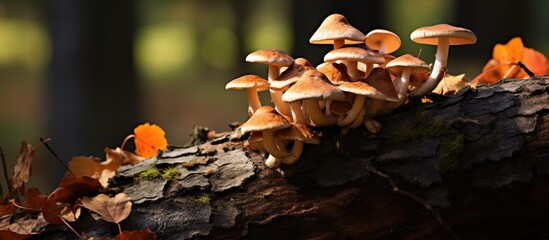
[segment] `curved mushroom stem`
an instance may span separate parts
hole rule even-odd
[[[449,48],[449,38],[439,38],[438,41],[436,56],[435,61],[433,65],[433,68],[429,77],[422,85],[412,91],[410,94],[411,97],[418,97],[423,96],[432,91],[438,84],[441,78],[439,74],[445,71],[442,69],[446,68],[448,54]]]
[[[371,118],[365,118],[365,119],[363,123],[366,128],[369,132],[373,134],[377,134],[381,129],[381,124],[377,121]]]
[[[291,110],[289,104],[283,101],[282,100],[282,96],[283,94],[281,90],[269,89],[272,101],[275,105],[275,109],[280,113],[287,116],[292,116],[291,114]],[[268,79],[269,83],[276,79],[280,76],[280,68],[279,66],[269,65],[268,75]]]
[[[346,126],[351,124],[357,117],[363,108],[364,107],[365,97],[364,95],[355,95],[355,96],[352,107],[347,113],[346,117],[342,119],[338,120],[338,125],[341,126]]]
[[[289,155],[291,153],[289,153],[284,149],[280,149],[276,143],[274,139],[273,131],[269,130],[264,130],[266,131],[262,131],[263,138],[263,142],[266,149],[269,154],[275,156],[273,157],[281,158]]]
[[[299,101],[295,101],[290,103],[291,110],[293,122],[297,123],[306,124],[307,124],[307,122],[304,117],[303,114],[301,107],[301,105]]]
[[[272,155],[268,155],[270,156],[264,161],[265,165],[269,168],[274,169],[278,168],[281,164],[282,163],[281,159],[277,158]]]
[[[295,163],[300,158],[303,148],[303,142],[297,140],[295,141],[289,156],[281,158],[282,163],[290,165]]]
[[[352,82],[357,81],[359,78],[358,64],[357,61],[346,61],[345,64],[347,68],[349,76],[350,77]]]
[[[261,105],[257,92],[257,88],[248,88],[247,91],[247,97],[250,109],[252,114],[255,113],[256,110],[261,107]]]
[[[343,134],[347,134],[350,129],[355,129],[359,127],[363,122],[365,118],[366,111],[363,109],[362,109],[356,119],[349,125],[343,128],[342,131]]]
[[[402,104],[406,98],[409,82],[411,71],[411,69],[409,68],[404,68],[400,76],[398,84],[397,94],[399,101],[400,104]]]
[[[320,107],[317,100],[307,99],[308,100],[304,100],[304,102],[307,108],[307,110],[309,114],[310,119],[316,127],[317,126],[327,126],[334,125],[337,121],[337,117],[333,116],[328,116],[324,114],[320,108]]]
[[[307,126],[311,126],[311,124],[309,112],[305,103],[303,102],[302,101],[301,108],[302,113],[303,117],[304,121],[305,119],[305,123]]]

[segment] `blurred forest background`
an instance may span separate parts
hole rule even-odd
[[[422,49],[421,58],[428,63],[433,62],[435,47],[415,44],[409,38],[410,33],[418,27],[440,23],[447,23],[471,29],[478,37],[478,44],[451,48],[448,64],[451,75],[465,73],[470,79],[478,74],[491,55],[493,44],[506,42],[514,36],[522,36],[525,45],[549,55],[549,21],[546,17],[549,1],[541,0],[518,1],[396,0],[294,0],[171,0],[163,1],[141,0],[94,1],[60,0],[0,0],[0,145],[4,151],[10,176],[22,140],[27,140],[34,146],[38,145],[39,137],[52,137],[51,145],[65,162],[75,155],[91,155],[104,158],[104,147],[118,147],[127,134],[132,133],[134,127],[144,122],[156,123],[166,131],[169,144],[186,144],[193,125],[198,124],[219,131],[227,131],[227,122],[247,120],[246,100],[244,92],[224,90],[225,84],[233,78],[250,73],[266,76],[267,66],[245,63],[244,58],[250,52],[264,48],[280,49],[296,57],[305,57],[314,65],[319,63],[331,47],[309,44],[308,39],[326,16],[335,12],[344,14],[353,26],[366,33],[376,28],[390,29],[400,35],[403,46],[393,55],[397,56],[407,53],[415,55]],[[38,151],[30,184],[46,190],[58,182],[64,170],[42,146]]]

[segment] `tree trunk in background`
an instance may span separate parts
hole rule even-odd
[[[294,50],[291,56],[299,57],[303,57],[309,60],[314,65],[320,64],[325,54],[334,48],[328,45],[313,45],[308,42],[310,38],[324,19],[329,15],[333,13],[339,13],[345,16],[352,25],[366,34],[375,28],[383,27],[381,21],[383,17],[382,1],[378,0],[370,1],[344,1],[322,0],[320,1],[310,0],[292,1],[293,5],[293,10],[294,42]]]
[[[50,5],[51,33],[53,49],[50,78],[51,117],[49,131],[54,140],[53,144],[63,159],[78,155],[87,155],[102,156],[104,146],[118,146],[123,137],[132,132],[132,127],[138,123],[138,83],[136,78],[133,54],[133,40],[135,28],[135,20],[134,1],[127,0],[117,1],[88,1],[52,0]]]
[[[282,167],[281,171],[268,170],[263,163],[265,156],[242,147],[244,137],[232,132],[198,145],[185,148],[174,148],[141,163],[122,167],[106,193],[126,192],[133,202],[131,215],[121,223],[123,230],[151,229],[164,239],[449,239],[543,239],[549,232],[549,77],[517,81],[507,81],[491,86],[480,86],[477,91],[467,87],[448,99],[432,104],[413,106],[409,105],[380,120],[383,126],[381,132],[375,137],[360,129],[353,130],[344,136],[336,127],[321,129],[324,133],[321,145],[306,145],[302,156],[295,165]],[[113,236],[119,233],[116,225],[101,220],[97,221],[84,211],[79,221],[70,224],[78,231],[86,233],[90,236]],[[135,175],[154,167],[162,169],[172,166],[181,174],[175,179],[134,180]],[[38,238],[43,239],[63,239],[75,237],[69,230],[51,226]]]

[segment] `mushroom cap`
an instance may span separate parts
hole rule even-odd
[[[422,27],[415,30],[411,33],[411,38],[415,43],[434,45],[438,45],[438,38],[449,38],[449,45],[459,45],[472,44],[476,43],[477,39],[476,35],[471,31],[467,29],[446,24],[437,24],[437,25]]]
[[[293,63],[294,59],[283,51],[270,49],[261,49],[247,55],[246,61],[252,63],[259,63],[277,66],[289,66]]]
[[[278,136],[283,139],[295,140],[303,142],[309,144],[320,144],[320,138],[319,134],[314,132],[309,129],[306,125],[298,123],[291,123],[291,127],[282,130],[278,132],[277,133]]]
[[[317,66],[317,70],[324,74],[332,84],[336,85],[340,85],[345,82],[349,82],[350,78],[347,72],[347,69],[345,65],[341,63],[330,62],[328,63],[323,63]]]
[[[339,89],[335,86],[330,83],[326,76],[317,70],[307,70],[298,81],[283,94],[282,100],[286,102],[292,102],[300,100],[313,99],[320,99],[343,100],[346,98],[345,94]]]
[[[332,101],[329,107],[330,112],[337,115],[343,115],[347,113],[348,111],[352,109],[352,104],[347,101]]]
[[[267,80],[257,75],[249,74],[251,75],[245,75],[232,80],[226,85],[225,89],[238,90],[246,89],[251,88],[257,88],[259,92],[260,91],[263,91],[268,89],[269,88],[269,84]]]
[[[334,39],[344,39],[346,44],[359,44],[364,42],[365,36],[362,32],[352,26],[343,15],[339,14],[331,14],[323,21],[319,27],[311,37],[309,41],[312,44],[333,44]]]
[[[397,102],[399,101],[390,77],[389,73],[385,70],[381,68],[374,68],[368,77],[368,78],[363,81],[349,82],[343,84],[338,87],[343,91],[348,92],[355,94],[362,95],[371,98]]]
[[[391,53],[397,50],[401,45],[401,41],[399,37],[394,33],[390,31],[383,29],[376,29],[369,32],[366,36],[365,41],[365,45],[370,49],[375,50],[379,50],[382,43],[385,47],[385,53]]]
[[[274,89],[281,89],[285,87],[298,81],[305,71],[315,69],[306,59],[302,58],[298,58],[283,72],[282,72],[280,76],[276,79],[272,81],[270,87]]]
[[[388,70],[394,74],[397,75],[401,74],[404,68],[410,68],[411,70],[411,74],[420,74],[425,73],[429,71],[429,65],[427,64],[423,61],[409,54],[406,54],[394,59],[388,63],[387,62],[386,69]]]
[[[329,62],[340,60],[344,60],[360,62],[373,63],[381,64],[385,62],[385,58],[381,55],[367,49],[362,48],[358,47],[345,47],[343,48],[335,49],[327,53],[324,58],[324,61]]]
[[[289,122],[272,107],[270,106],[263,106],[258,109],[255,112],[250,118],[250,119],[241,126],[241,132],[244,133],[258,131],[273,130],[277,130],[287,128],[291,126]]]

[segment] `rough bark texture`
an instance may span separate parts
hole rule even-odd
[[[174,148],[137,165],[123,167],[114,180],[110,192],[124,191],[132,197],[134,205],[130,217],[122,222],[122,228],[126,230],[150,228],[164,239],[200,238],[205,239],[450,239],[541,239],[549,236],[549,77],[519,81],[504,81],[494,86],[481,86],[476,90],[465,88],[450,98],[436,103],[402,109],[380,120],[383,128],[376,138],[361,130],[354,130],[343,136],[336,128],[323,129],[324,134],[321,145],[306,145],[303,155],[297,164],[274,171],[263,166],[264,156],[243,147],[242,137],[233,132],[216,139],[187,148]],[[117,225],[95,220],[85,213],[80,220],[73,224],[78,231],[94,236],[117,235]],[[153,167],[163,170],[174,166],[181,174],[176,178],[133,181],[135,175]],[[65,228],[50,228],[48,234],[40,235],[41,239],[74,238]]]

